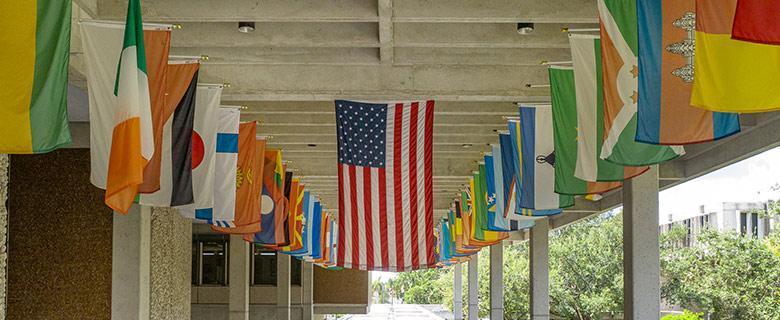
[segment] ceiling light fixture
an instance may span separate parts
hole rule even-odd
[[[522,35],[526,35],[532,33],[534,30],[534,23],[517,23],[517,32]]]
[[[318,146],[315,144],[307,144],[307,146],[313,148]]]
[[[462,145],[463,148],[468,148],[472,147],[472,144],[468,143],[465,143],[463,144]]]
[[[238,31],[242,33],[249,33],[254,31],[255,29],[255,22],[239,22],[238,25]]]

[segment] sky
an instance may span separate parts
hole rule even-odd
[[[680,220],[694,216],[698,214],[700,205],[705,205],[706,212],[721,211],[723,202],[753,202],[780,199],[780,192],[771,190],[772,186],[780,182],[780,148],[775,148],[708,174],[663,191],[660,194],[659,222],[664,223],[668,221],[668,215],[672,213],[674,222]]]

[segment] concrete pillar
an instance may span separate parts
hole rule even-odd
[[[192,234],[192,221],[182,217],[176,209],[170,208],[153,208],[151,220],[151,276],[150,280],[151,294],[150,319],[155,320],[189,320],[191,311]]]
[[[249,320],[249,314],[250,259],[251,257],[249,243],[245,241],[241,235],[230,235],[229,252],[228,256],[229,274],[228,282],[229,284],[229,320]]]
[[[503,242],[490,246],[490,307],[490,319],[495,320],[500,320],[504,319],[504,305],[503,301],[504,297],[503,274]]]
[[[8,253],[7,249],[8,227],[8,213],[6,205],[8,190],[9,170],[10,160],[8,155],[0,154],[0,319],[6,319],[7,307],[6,303],[7,297],[7,261]]]
[[[302,320],[314,320],[313,305],[313,284],[314,286],[313,278],[313,274],[314,266],[311,262],[307,262],[303,261],[302,266]]]
[[[458,263],[459,264],[455,264],[453,271],[453,308],[454,320],[463,320],[463,301],[462,278],[462,264]]]
[[[654,320],[659,318],[660,310],[660,263],[658,226],[659,222],[659,193],[658,170],[657,166],[651,166],[647,172],[623,183],[623,229],[624,263],[624,320]]]
[[[549,223],[547,217],[536,220],[535,225],[531,228],[529,246],[530,244],[530,264],[529,268],[530,274],[530,306],[531,320],[547,320],[550,318],[549,313],[549,247],[548,239],[549,231]]]
[[[478,320],[479,318],[478,314],[479,310],[478,291],[478,264],[479,254],[474,254],[468,263],[468,272],[467,276],[468,288],[468,320]]]
[[[133,205],[127,214],[113,213],[112,262],[112,298],[111,303],[112,319],[123,320],[145,320],[150,319],[150,250],[151,208],[146,206]]]
[[[277,301],[276,320],[290,320],[290,297],[291,275],[291,258],[289,255],[277,253],[277,286],[276,290],[277,294]]]

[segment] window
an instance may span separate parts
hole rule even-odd
[[[758,237],[758,215],[756,212],[752,212],[754,213],[751,213],[751,232],[753,237]]]
[[[228,247],[228,237],[224,235],[210,235],[206,236],[195,236],[193,243],[193,258],[192,281],[192,285],[208,285],[227,286],[228,271],[228,261],[227,257]]]
[[[747,217],[746,213],[742,212],[740,212],[740,232],[743,236],[744,235],[747,233]]]
[[[253,244],[253,278],[252,285],[276,285],[277,271],[277,261],[276,252],[265,248],[257,244]]]

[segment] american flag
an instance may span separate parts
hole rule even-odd
[[[339,211],[337,264],[342,267],[367,270],[404,271],[434,266],[436,262],[433,215],[433,181],[432,174],[434,101],[429,101],[388,104],[375,104],[337,100],[336,105],[338,148]]]

